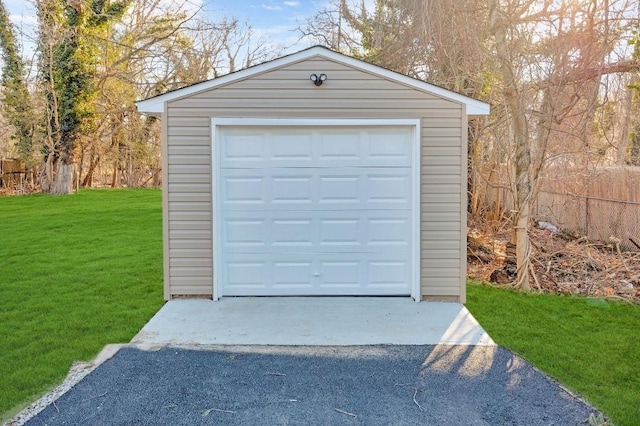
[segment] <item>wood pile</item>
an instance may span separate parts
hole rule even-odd
[[[532,229],[530,233],[531,247],[532,278],[531,283],[532,288],[540,291],[623,299],[631,301],[640,301],[640,252],[623,251],[619,248],[621,241],[613,238],[606,244],[590,241],[560,232],[554,232],[542,229]],[[507,226],[497,229],[487,229],[470,222],[468,229],[468,244],[467,257],[469,278],[493,282],[502,285],[511,285],[515,280],[516,268],[515,263],[515,246],[510,243],[511,231]],[[632,238],[637,244],[640,238]]]

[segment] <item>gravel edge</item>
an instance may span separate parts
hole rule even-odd
[[[124,344],[107,344],[93,360],[88,362],[80,361],[75,361],[72,365],[67,376],[62,383],[44,395],[4,423],[4,426],[21,426],[34,417],[48,406],[53,403],[55,408],[55,401],[71,389],[85,377],[103,363],[114,356],[120,349],[130,345]]]

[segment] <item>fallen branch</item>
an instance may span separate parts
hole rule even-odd
[[[84,401],[87,401],[103,397],[107,395],[108,391],[105,391],[105,392],[99,395],[94,396]]]
[[[202,416],[204,417],[209,415],[212,412],[216,412],[233,414],[237,412],[230,410],[226,410],[214,408],[210,408],[210,409],[205,410],[202,412]]]
[[[536,273],[532,263],[530,261],[529,266],[530,272],[532,276],[534,279],[535,284],[539,292],[540,291],[542,290]]]
[[[356,418],[357,416],[356,414],[352,413],[336,408],[334,408],[335,411],[340,413],[343,414]]]
[[[417,401],[416,397],[418,392],[418,388],[416,388],[413,397],[413,401],[415,404],[420,410],[420,411],[424,411],[424,409]]]

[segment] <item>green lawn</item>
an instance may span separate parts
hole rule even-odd
[[[604,412],[618,426],[640,426],[640,306],[608,302],[603,300],[535,294],[526,294],[469,283],[468,288],[468,308],[495,342],[512,350]]]
[[[20,405],[33,399],[62,380],[74,360],[90,360],[108,343],[128,342],[163,303],[162,290],[161,192],[157,190],[85,190],[73,195],[61,197],[39,195],[0,198],[0,375],[0,420],[4,420]]]

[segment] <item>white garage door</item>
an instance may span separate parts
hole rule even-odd
[[[215,175],[214,210],[215,228],[215,295],[412,295],[415,276],[415,244],[416,231],[413,169],[416,144],[416,125],[410,125],[221,125],[214,121],[214,162],[217,168]]]

